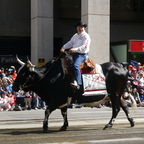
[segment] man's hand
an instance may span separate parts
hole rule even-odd
[[[60,52],[64,52],[66,50],[62,47],[60,50]]]
[[[76,52],[75,48],[71,48],[69,51],[72,53],[75,53]]]

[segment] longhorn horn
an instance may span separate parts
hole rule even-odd
[[[29,59],[28,55],[27,57],[27,61],[28,67],[34,67],[36,65],[33,65]]]
[[[19,64],[21,65],[25,65],[25,63],[20,60],[16,54],[16,58]]]

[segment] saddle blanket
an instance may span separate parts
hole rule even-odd
[[[107,93],[105,81],[105,79],[104,75],[102,75],[98,73],[96,74],[82,74],[83,84],[84,91],[83,95],[85,96],[100,95],[106,95]]]

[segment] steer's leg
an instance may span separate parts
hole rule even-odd
[[[67,113],[67,106],[66,106],[62,108],[61,111],[62,117],[63,115],[64,123],[63,125],[60,129],[60,131],[65,131],[66,130],[68,126]]]
[[[122,99],[124,98],[121,98],[120,105],[123,110],[125,113],[129,122],[130,122],[132,128],[133,127],[134,127],[135,124],[134,123],[133,119],[130,114],[129,111],[129,109],[127,103]]]
[[[120,108],[119,97],[115,95],[116,96],[113,96],[112,100],[111,98],[112,108],[112,115],[111,119],[107,125],[102,129],[104,130],[109,128],[113,128],[112,127],[115,121],[115,117],[116,119],[118,112],[119,114]]]
[[[48,120],[50,113],[51,115],[50,109],[47,108],[45,111],[45,115],[43,123],[43,130],[45,133],[48,129]]]

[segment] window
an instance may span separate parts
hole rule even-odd
[[[81,2],[80,0],[62,0],[61,3],[61,7],[64,7],[69,8],[67,7],[71,8],[69,7],[73,8],[71,7],[76,8],[80,8]]]
[[[144,18],[143,20],[144,14],[144,0],[111,0],[110,3],[111,17],[111,21],[116,21],[131,22],[144,22]]]
[[[110,6],[112,11],[129,11],[140,12],[144,12],[144,0],[111,0],[110,2]]]

